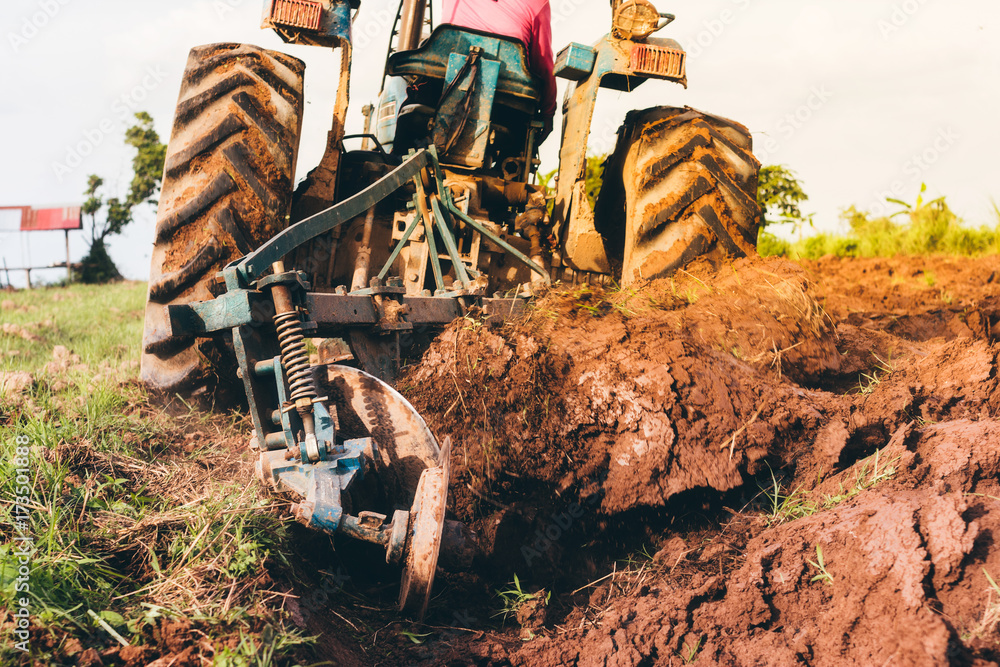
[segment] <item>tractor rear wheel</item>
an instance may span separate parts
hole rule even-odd
[[[688,108],[657,107],[629,113],[619,133],[617,148],[609,160],[596,216],[612,257],[620,258],[622,265],[622,285],[669,276],[697,257],[716,259],[754,255],[761,214],[756,198],[760,162],[753,156],[750,132],[738,123]]]
[[[167,154],[152,257],[145,322],[141,376],[148,389],[161,396],[181,395],[205,404],[224,396],[227,386],[236,384],[235,369],[221,370],[232,359],[222,341],[170,335],[165,305],[210,300],[216,275],[229,262],[251,252],[287,226],[303,108],[304,62],[283,54],[241,44],[216,44],[193,48],[187,64]]]

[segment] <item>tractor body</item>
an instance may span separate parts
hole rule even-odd
[[[292,194],[302,103],[302,63],[279,53],[238,45],[215,45],[193,50],[175,121],[158,223],[144,341],[143,378],[154,391],[214,397],[226,373],[240,377],[253,425],[259,477],[265,484],[299,498],[295,513],[301,522],[329,533],[383,545],[389,561],[404,565],[401,608],[425,609],[438,554],[466,561],[473,552],[467,532],[444,521],[450,445],[439,446],[419,415],[390,386],[407,348],[474,309],[495,323],[519,314],[536,283],[604,281],[624,264],[622,279],[645,278],[644,268],[734,247],[720,218],[753,227],[753,208],[739,218],[740,196],[757,184],[748,136],[731,122],[668,109],[627,122],[614,157],[619,176],[607,183],[606,219],[598,226],[584,187],[587,141],[599,88],[629,91],[651,78],[686,84],[685,53],[675,41],[650,37],[671,22],[646,0],[615,2],[612,32],[592,46],[571,43],[557,57],[556,74],[572,82],[564,102],[560,167],[551,219],[545,212],[545,189],[537,185],[540,85],[529,72],[526,48],[516,40],[446,25],[433,28],[427,0],[403,0],[386,62],[383,95],[362,137],[345,137],[351,58],[351,22],[356,0],[266,0],[263,23],[288,42],[339,49],[342,61],[340,86],[324,158]],[[711,160],[713,142],[746,151],[745,168]],[[664,211],[682,210],[678,249],[660,247],[659,237],[672,227]],[[672,142],[675,160],[658,160],[659,141]],[[319,345],[319,359],[311,357],[307,341],[341,341],[341,345]],[[636,185],[624,176],[631,168],[648,180]],[[693,167],[672,175],[668,169],[687,160]],[[361,150],[344,149],[350,139],[363,139]],[[708,170],[696,182],[683,180],[700,169]],[[641,258],[632,276],[628,258]],[[360,370],[337,364],[353,358]],[[671,201],[697,202],[680,210]]]

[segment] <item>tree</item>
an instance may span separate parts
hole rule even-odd
[[[106,240],[109,236],[120,234],[125,227],[133,221],[135,209],[146,203],[156,204],[154,198],[158,193],[162,177],[167,146],[160,142],[159,136],[153,128],[153,119],[147,112],[134,114],[138,122],[126,131],[125,143],[137,151],[132,161],[133,177],[125,198],[113,197],[106,198],[98,192],[104,187],[104,179],[96,175],[89,175],[87,190],[83,193],[88,197],[82,207],[82,214],[90,217],[90,235],[88,252],[82,261],[81,281],[85,283],[103,283],[119,279],[121,275],[107,251]]]
[[[804,226],[812,226],[812,215],[803,215],[799,204],[809,199],[793,171],[781,165],[763,166],[760,171],[757,199],[762,211],[761,230],[768,225],[786,223],[792,224],[800,237]]]

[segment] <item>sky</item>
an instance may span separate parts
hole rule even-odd
[[[739,121],[753,132],[756,154],[764,164],[784,164],[797,174],[811,199],[803,207],[820,230],[839,230],[839,213],[849,205],[881,214],[887,210],[886,196],[913,201],[925,182],[931,196],[947,196],[950,206],[971,225],[997,223],[990,200],[1000,197],[1000,133],[994,121],[1000,101],[1000,2],[981,0],[947,3],[942,0],[658,0],[657,7],[678,17],[661,35],[676,39],[689,51],[688,89],[666,82],[648,82],[632,93],[601,91],[589,146],[595,154],[613,150],[616,130],[628,110],[659,105],[690,106]],[[168,139],[187,52],[192,46],[225,41],[245,42],[289,53],[307,62],[305,115],[297,178],[301,179],[320,159],[333,110],[339,59],[328,49],[284,45],[273,32],[260,30],[261,0],[176,0],[160,3],[119,0],[3,0],[0,11],[0,206],[80,204],[89,174],[104,176],[110,195],[123,195],[130,178],[130,153],[122,141],[135,111],[149,111],[164,142]],[[363,125],[361,108],[378,97],[387,43],[399,0],[364,0],[355,23],[355,47],[348,132],[359,132]],[[594,43],[609,29],[610,12],[607,0],[552,0],[555,50],[571,42]],[[0,214],[0,266],[47,265],[65,258],[62,232],[11,233],[12,218]],[[110,253],[128,279],[148,277],[155,211],[147,206],[122,236],[112,239]],[[543,171],[557,168],[558,131],[542,147]],[[71,254],[75,262],[86,252],[84,232],[71,233]],[[61,271],[35,273],[34,279],[60,279]],[[23,284],[23,276],[10,275],[14,285]]]

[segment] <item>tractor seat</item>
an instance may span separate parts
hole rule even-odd
[[[480,47],[484,57],[502,63],[496,91],[496,103],[533,115],[537,111],[542,92],[542,85],[531,73],[528,66],[527,50],[523,43],[515,39],[451,25],[441,25],[416,49],[394,53],[388,58],[387,73],[391,76],[416,76],[445,81],[450,55],[454,53],[469,54],[471,47]]]

